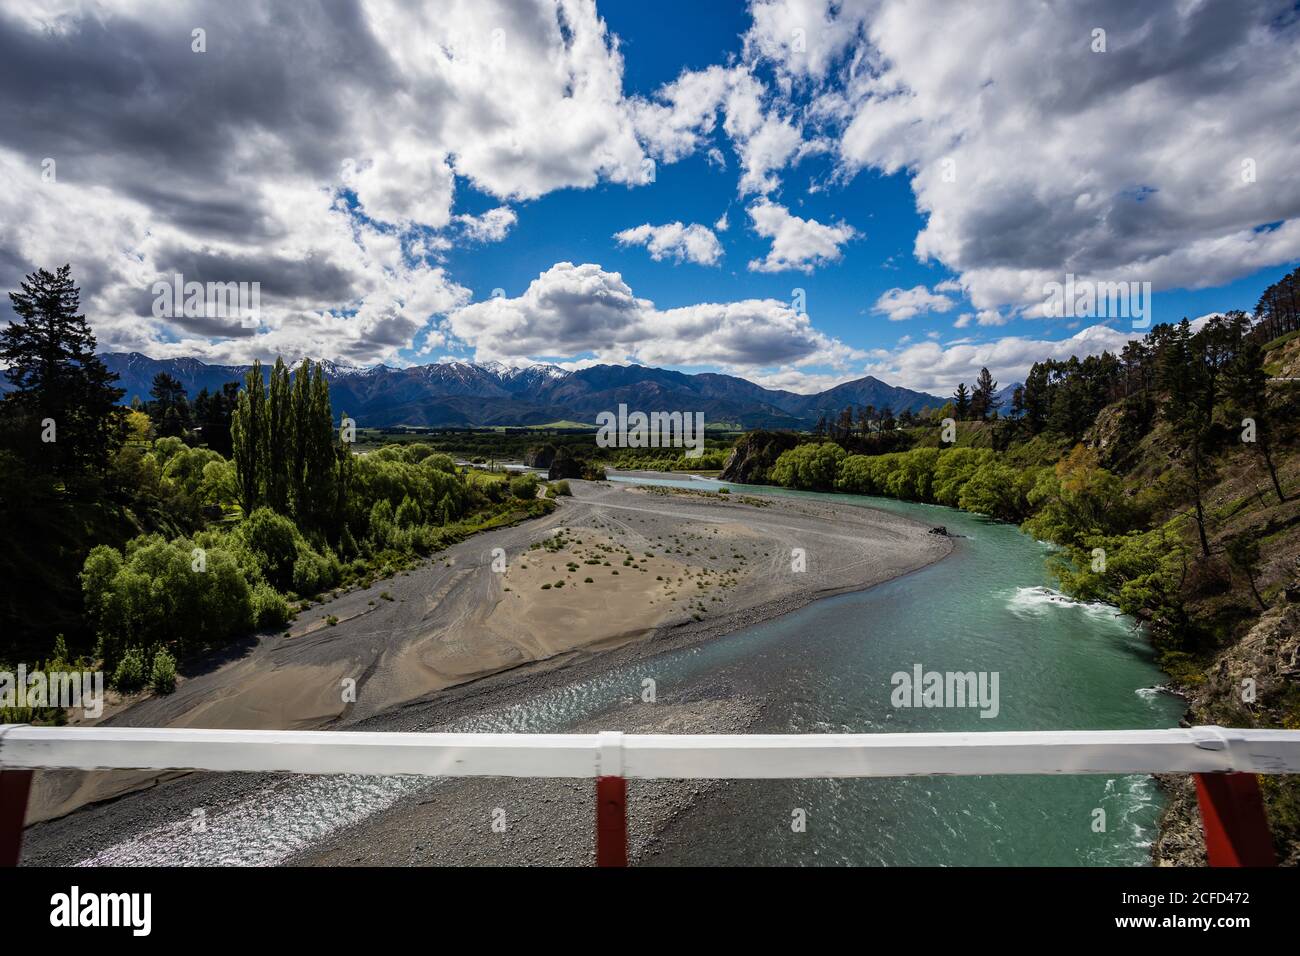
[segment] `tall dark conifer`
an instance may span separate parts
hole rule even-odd
[[[953,401],[957,420],[966,420],[970,415],[970,395],[964,382],[959,384],[953,396]]]
[[[118,403],[125,392],[113,385],[118,379],[95,354],[96,339],[79,307],[79,291],[71,278],[69,264],[52,273],[40,268],[22,281],[20,291],[9,294],[15,312],[21,320],[0,331],[0,358],[6,366],[5,375],[15,388],[0,408],[15,445],[35,469],[66,476],[82,472],[103,472],[120,437]]]

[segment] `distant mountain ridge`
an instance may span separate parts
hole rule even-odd
[[[740,377],[716,373],[691,374],[637,365],[597,365],[571,372],[545,363],[518,368],[498,363],[442,363],[401,368],[345,366],[324,362],[335,413],[348,412],[360,425],[374,427],[402,425],[456,427],[546,424],[557,421],[595,422],[598,412],[615,410],[620,403],[639,411],[702,411],[708,423],[733,423],[748,428],[807,428],[823,414],[837,414],[845,405],[890,407],[896,414],[905,410],[917,412],[943,404],[943,398],[891,385],[869,376],[811,395],[765,388]],[[155,359],[135,352],[100,355],[109,369],[118,374],[128,402],[137,396],[147,401],[154,375],[164,371],[181,381],[191,399],[204,388],[214,392],[225,382],[242,380],[250,366],[209,365],[195,358]]]

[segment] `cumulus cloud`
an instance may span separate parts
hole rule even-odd
[[[514,210],[507,206],[502,206],[489,210],[480,216],[460,215],[456,217],[468,238],[482,242],[495,242],[503,240],[517,221],[517,215]]]
[[[1030,337],[1010,336],[989,342],[957,341],[945,344],[929,341],[908,344],[892,350],[880,349],[871,351],[866,368],[868,372],[897,385],[938,394],[947,394],[960,382],[973,383],[982,367],[988,367],[993,377],[1003,384],[1025,380],[1034,362],[1050,359],[1067,359],[1071,356],[1085,357],[1107,351],[1118,352],[1137,335],[1096,324],[1068,338],[1052,341]]]
[[[915,241],[916,254],[954,269],[980,313],[1006,307],[1041,316],[1044,284],[1071,272],[1081,279],[1151,281],[1155,288],[1209,287],[1300,256],[1300,125],[1293,120],[1300,94],[1300,20],[1285,0],[1243,5],[1232,0],[1134,5],[1127,0],[1029,5],[1012,0],[963,5],[895,0],[831,5],[813,0],[759,0],[747,44],[787,78],[816,85],[817,99],[807,114],[820,116],[835,136],[845,172],[868,168],[908,174],[926,225]],[[805,51],[795,51],[788,40],[795,25],[807,26]],[[1106,28],[1106,52],[1093,52],[1093,30]]]
[[[897,287],[888,290],[879,297],[873,308],[875,312],[886,315],[890,321],[902,321],[924,313],[946,313],[956,306],[954,301],[946,296],[932,293],[924,285],[918,285],[910,289],[904,289]]]
[[[786,365],[841,364],[861,354],[814,329],[807,315],[792,308],[790,303],[767,299],[700,304],[660,311],[650,300],[637,297],[619,273],[606,271],[597,265],[559,262],[543,273],[517,298],[498,297],[460,307],[447,316],[446,331],[475,349],[476,359],[509,361],[527,357],[593,355],[600,361],[619,362],[635,361],[653,365],[717,366],[739,371]]]
[[[634,124],[651,154],[671,163],[706,148],[712,162],[718,165],[722,155],[710,143],[722,117],[721,127],[738,158],[741,170],[738,186],[739,195],[768,194],[780,186],[779,173],[786,165],[804,156],[809,148],[791,104],[779,102],[745,64],[725,67],[715,65],[699,71],[684,71],[676,80],[660,88],[651,99],[638,99],[633,106]]]
[[[644,224],[615,233],[614,237],[621,245],[641,245],[646,247],[652,258],[657,261],[667,258],[680,262],[688,261],[703,265],[713,265],[722,257],[722,247],[715,234],[708,227],[694,223],[685,226],[680,221],[661,225]]]
[[[793,215],[787,208],[767,200],[760,200],[748,208],[755,233],[773,241],[765,258],[752,260],[748,266],[751,271],[770,272],[797,270],[810,273],[816,266],[837,261],[842,257],[841,246],[858,236],[857,230],[844,223],[828,225]]]
[[[24,272],[71,261],[102,347],[240,361],[285,350],[356,362],[391,361],[429,331],[430,316],[465,303],[469,293],[430,258],[447,249],[449,228],[478,242],[501,239],[516,219],[507,205],[480,216],[452,215],[460,179],[503,201],[605,181],[635,186],[654,176],[622,91],[622,56],[590,0],[453,0],[433,6],[373,0],[363,4],[298,5],[268,13],[215,0],[143,0],[133,4],[61,3],[0,9],[0,169],[7,187],[0,196],[0,284],[13,289]],[[151,282],[177,272],[199,282],[261,282],[263,325],[252,330],[152,317]],[[206,29],[206,53],[191,50],[191,29]],[[53,160],[54,179],[42,177],[44,158]]]

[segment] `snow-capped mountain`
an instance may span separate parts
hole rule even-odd
[[[823,413],[836,411],[848,404],[917,411],[942,404],[943,400],[866,377],[811,396],[764,388],[739,377],[714,373],[694,374],[640,366],[599,365],[573,371],[547,364],[518,367],[496,362],[446,362],[400,368],[385,366],[360,367],[324,362],[336,414],[348,413],[364,426],[468,426],[544,424],[557,421],[594,422],[598,412],[616,409],[621,402],[638,411],[703,411],[708,422],[737,424],[747,427],[808,427]],[[127,403],[137,396],[147,401],[154,376],[163,371],[179,379],[192,399],[203,387],[215,392],[225,382],[242,380],[249,367],[209,365],[193,358],[153,359],[139,353],[109,353],[102,356],[110,370],[118,373]]]

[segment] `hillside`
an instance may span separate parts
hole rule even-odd
[[[1265,340],[1242,313],[1231,314],[1193,334],[1188,323],[1158,327],[1123,353],[1036,364],[1025,387],[1024,417],[956,422],[955,442],[944,442],[943,420],[953,406],[931,411],[925,424],[882,432],[814,436],[754,431],[738,439],[722,478],[893,497],[951,505],[1021,524],[1029,534],[1061,546],[1049,562],[1064,591],[1082,600],[1109,602],[1143,622],[1171,689],[1187,699],[1186,723],[1300,729],[1300,378],[1300,335]],[[1153,852],[1157,863],[1187,865],[1205,862],[1199,815],[1190,777],[1162,779],[1171,796]],[[1300,865],[1300,783],[1290,776],[1263,780],[1266,804],[1280,859]]]

